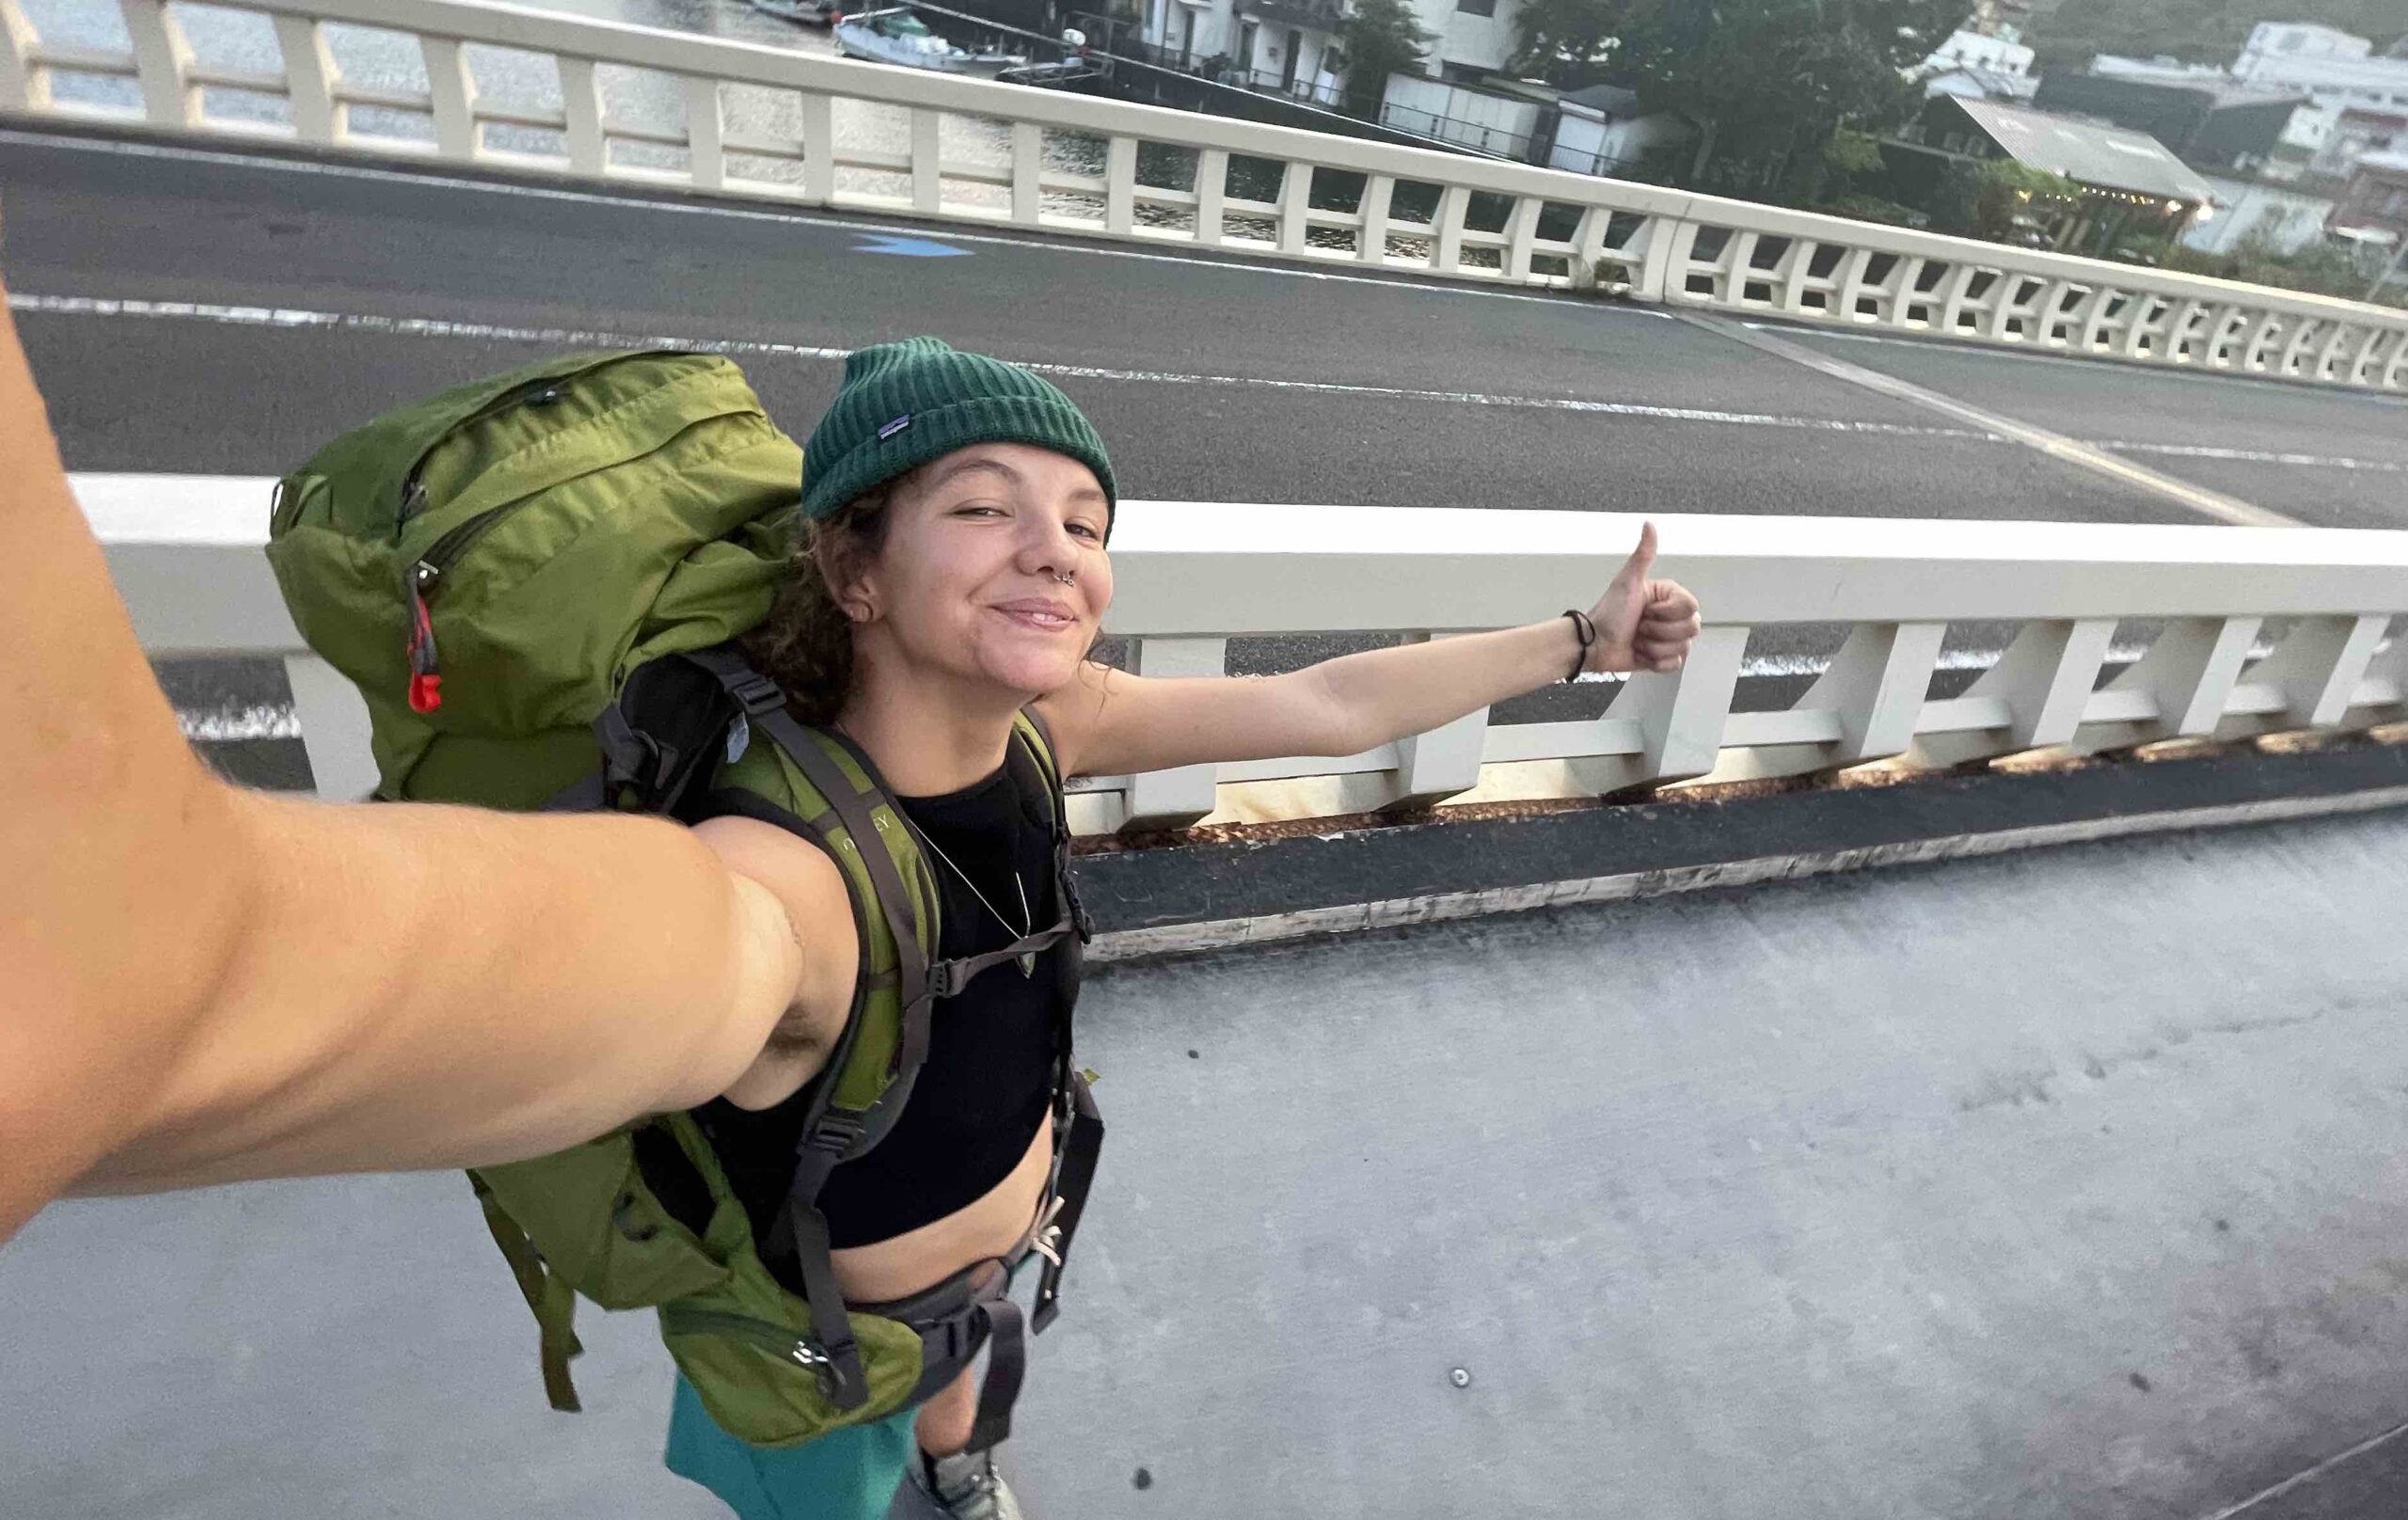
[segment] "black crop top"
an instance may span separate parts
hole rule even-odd
[[[1043,1122],[1052,1090],[1064,948],[1058,945],[1041,955],[1030,976],[1010,961],[987,970],[955,996],[933,1005],[927,1054],[909,1100],[891,1130],[868,1154],[834,1169],[819,1195],[834,1248],[888,1240],[954,1213],[989,1193],[1018,1165]],[[1059,912],[1046,798],[1025,795],[1017,766],[1008,764],[993,775],[956,794],[895,800],[913,826],[968,876],[1010,925],[1008,929],[939,857],[927,861],[940,893],[940,957],[953,959],[1001,948],[1020,937],[1023,889],[1035,927],[1050,926]],[[751,1113],[719,1100],[697,1111],[761,1240],[785,1199],[810,1088],[774,1108]]]

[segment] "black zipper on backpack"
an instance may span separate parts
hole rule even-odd
[[[429,546],[408,571],[411,620],[407,649],[410,671],[408,700],[413,710],[423,715],[436,710],[442,705],[439,658],[427,601],[436,590],[445,572],[478,539],[527,499],[522,499],[485,511],[444,532]]]
[[[672,1303],[661,1307],[664,1335],[703,1334],[719,1336],[749,1343],[814,1372],[826,1391],[832,1381],[832,1361],[812,1341],[782,1324],[731,1312],[698,1308]]]
[[[424,510],[429,497],[420,475],[435,451],[466,429],[518,405],[547,405],[559,400],[563,388],[576,374],[533,381],[508,391],[457,421],[420,455],[403,480],[396,507],[395,531],[398,536],[408,521]]]

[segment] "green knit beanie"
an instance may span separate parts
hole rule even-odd
[[[862,495],[956,450],[982,443],[1020,443],[1049,450],[1085,464],[1093,471],[1109,502],[1117,505],[1117,483],[1101,437],[1068,395],[1022,366],[958,350],[931,336],[856,350],[848,357],[844,384],[804,447],[802,514],[807,520],[821,520]]]

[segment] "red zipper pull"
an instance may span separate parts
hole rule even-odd
[[[406,650],[411,670],[407,697],[413,712],[427,714],[440,708],[442,702],[438,653],[423,590],[432,584],[439,573],[436,567],[422,562],[415,567],[411,581],[412,627]]]

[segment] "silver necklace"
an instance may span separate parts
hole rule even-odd
[[[1017,930],[971,879],[927,833],[911,820],[898,800],[894,807],[896,815],[915,839],[945,865],[1000,926],[1016,940],[1028,938],[1033,932],[1033,913],[1022,879],[1016,866],[1012,868],[1012,879],[1022,910],[1022,924]],[[1016,958],[1023,977],[1033,976],[1036,956],[1034,952],[1025,952]],[[840,720],[832,725],[848,738],[852,737]]]

